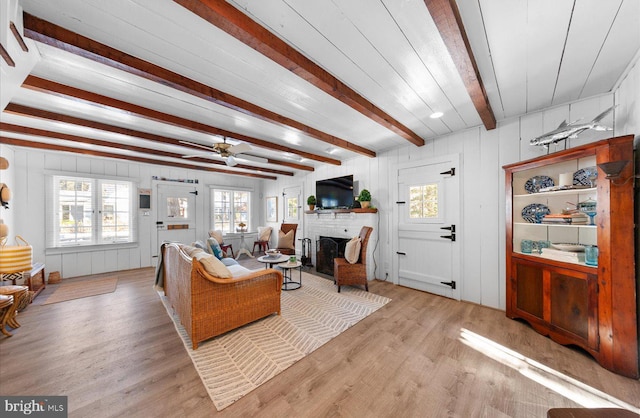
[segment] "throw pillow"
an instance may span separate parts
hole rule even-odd
[[[222,244],[224,242],[223,237],[222,231],[218,230],[213,230],[209,231],[209,236],[213,238],[215,238],[218,243],[218,244]]]
[[[291,230],[285,234],[280,230],[279,232],[279,236],[277,248],[282,249],[295,249],[293,240],[294,238],[294,232],[295,231]]]
[[[181,247],[184,253],[185,253],[191,257],[193,257],[197,252],[201,252],[202,250],[194,246],[186,245],[182,245],[182,247]]]
[[[200,262],[201,262],[206,272],[213,276],[218,278],[227,279],[232,278],[232,274],[222,262],[215,257],[208,253],[200,252],[195,255],[195,258]]]
[[[192,243],[191,246],[193,246],[197,248],[199,248],[207,252],[208,252],[207,246],[201,241],[200,242],[199,240]]]
[[[267,241],[271,238],[270,237],[272,229],[271,227],[259,227],[258,230],[258,240],[261,241]]]
[[[361,248],[361,240],[359,236],[357,236],[348,241],[345,248],[345,258],[350,264],[354,264],[358,262],[360,254]]]
[[[224,253],[221,248],[219,243],[218,242],[215,238],[208,238],[207,241],[208,244],[211,249],[211,253],[219,260],[220,260],[224,257]]]

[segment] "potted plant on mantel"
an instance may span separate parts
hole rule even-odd
[[[315,197],[314,195],[310,195],[307,199],[307,203],[309,207],[309,210],[314,210],[317,202]]]
[[[363,189],[360,193],[358,199],[362,208],[369,208],[371,199],[371,195],[369,191],[367,189]]]

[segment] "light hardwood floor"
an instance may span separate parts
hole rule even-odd
[[[610,373],[581,351],[561,346],[538,334],[525,324],[505,318],[504,312],[464,302],[459,302],[379,281],[370,283],[370,291],[393,299],[387,305],[221,412],[216,411],[172,323],[152,286],[154,271],[150,268],[87,277],[82,279],[117,276],[119,283],[114,293],[48,305],[41,304],[54,287],[50,286],[18,317],[22,327],[13,331],[13,337],[0,339],[0,395],[67,395],[71,417],[203,417],[208,416],[285,417],[545,417],[549,407],[581,407],[570,392],[602,391],[608,396],[640,408],[640,382]],[[552,387],[564,375],[581,383],[560,383],[559,388],[570,393],[560,393]],[[535,361],[559,373],[559,378],[539,368]],[[514,350],[509,357],[499,346]],[[504,359],[497,360],[494,353],[502,353]],[[596,399],[603,396],[587,395]]]

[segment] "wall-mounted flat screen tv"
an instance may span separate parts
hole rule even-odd
[[[317,207],[324,209],[350,208],[354,205],[354,188],[353,175],[349,175],[335,178],[316,181],[316,191]]]

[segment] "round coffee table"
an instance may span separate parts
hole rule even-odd
[[[270,257],[266,255],[257,258],[256,260],[260,262],[265,264],[265,269],[268,268],[273,268],[274,265],[279,264],[285,262],[289,260],[289,256],[280,254],[282,255],[275,257]]]
[[[294,263],[290,263],[288,262],[279,264],[278,267],[283,270],[283,283],[282,290],[293,290],[301,288],[301,282],[302,264],[299,260]],[[292,270],[299,269],[299,280],[295,282],[292,278]]]

